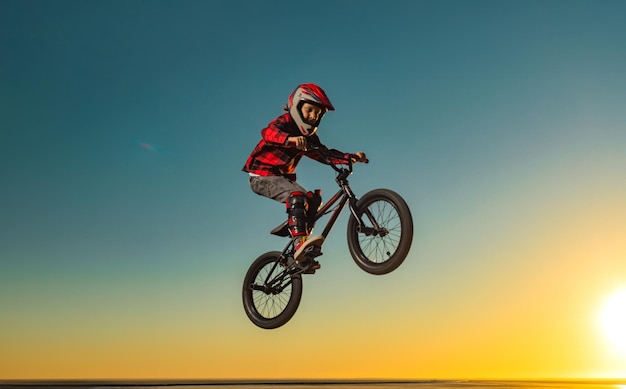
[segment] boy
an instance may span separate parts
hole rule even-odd
[[[320,268],[319,263],[313,259],[301,261],[302,254],[306,248],[313,245],[322,246],[323,236],[308,237],[313,227],[314,217],[321,202],[321,198],[318,192],[309,192],[296,182],[295,170],[299,161],[304,155],[320,162],[326,163],[317,150],[307,150],[313,146],[330,152],[334,163],[347,163],[349,158],[354,162],[363,162],[367,160],[364,153],[348,154],[329,149],[320,142],[316,132],[323,115],[334,108],[324,91],[316,84],[301,84],[289,96],[287,105],[282,108],[288,112],[273,120],[267,127],[261,130],[262,138],[252,152],[242,170],[250,174],[250,188],[258,194],[286,204],[290,234],[296,242],[294,260],[312,272]]]

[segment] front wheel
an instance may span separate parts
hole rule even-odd
[[[387,274],[400,266],[407,256],[411,246],[413,234],[413,222],[409,207],[401,196],[389,189],[377,189],[367,193],[357,202],[355,212],[361,222],[353,214],[349,217],[347,236],[349,250],[356,264],[366,272],[377,275]]]
[[[286,324],[294,315],[299,305],[302,294],[302,280],[300,274],[291,274],[280,262],[281,253],[276,251],[263,254],[252,263],[244,279],[242,295],[244,309],[249,319],[257,326],[266,329],[274,329]]]

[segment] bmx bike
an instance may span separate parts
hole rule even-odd
[[[368,192],[358,200],[350,187],[347,179],[353,172],[352,160],[348,159],[347,164],[335,164],[325,149],[317,149],[327,164],[336,171],[336,182],[340,189],[316,212],[315,221],[327,214],[332,213],[321,235],[326,238],[347,204],[350,212],[347,228],[347,238],[349,251],[354,261],[362,270],[375,275],[387,274],[400,266],[407,256],[411,246],[413,234],[413,222],[409,207],[401,196],[389,189],[376,189]],[[285,324],[295,315],[301,300],[303,287],[302,274],[306,274],[307,269],[294,261],[295,241],[291,240],[282,251],[272,251],[262,254],[251,264],[244,278],[242,296],[244,309],[251,322],[264,329],[275,329]],[[288,224],[286,221],[271,231],[273,235],[289,237]],[[322,254],[319,247],[313,246],[308,254],[311,259]]]

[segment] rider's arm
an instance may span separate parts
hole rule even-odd
[[[344,164],[354,164],[358,162],[368,162],[367,158],[364,152],[360,151],[356,153],[345,153],[335,149],[329,149],[324,146],[325,150],[321,151],[326,154],[328,158],[324,157],[319,151],[315,150],[308,152],[306,155],[313,159],[325,164],[329,164],[330,163],[335,165]]]
[[[291,147],[298,147],[297,142],[293,138],[290,133],[284,130],[288,124],[288,119],[284,117],[284,115],[273,120],[267,127],[262,129],[261,132],[262,137],[265,142],[278,146]]]
[[[308,141],[309,145],[313,146],[312,149],[306,152],[307,156],[319,162],[326,164],[332,163],[333,164],[347,164],[349,160],[353,154],[345,153],[335,149],[330,149],[326,146],[322,144],[317,135],[314,135],[310,137],[309,136]]]
[[[286,145],[287,140],[289,136],[288,134],[282,131],[278,128],[271,125],[261,130],[261,134],[263,139],[268,143],[278,145]]]

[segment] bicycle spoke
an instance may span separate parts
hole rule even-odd
[[[282,280],[275,285],[273,285],[273,288],[282,288],[281,292],[275,294],[271,291],[257,290],[252,291],[253,302],[255,307],[262,316],[266,318],[274,318],[282,313],[289,301],[291,294],[291,283],[289,278]],[[276,277],[272,277],[273,264],[269,264],[260,270],[256,278],[255,283],[257,285],[272,285],[277,278],[281,276],[280,274]]]
[[[401,235],[401,221],[397,211],[393,205],[385,201],[377,201],[368,208],[375,222],[379,228],[387,230],[384,236],[377,235],[373,236],[359,235],[359,242],[364,254],[373,262],[378,263],[384,262],[392,256],[398,247]]]

